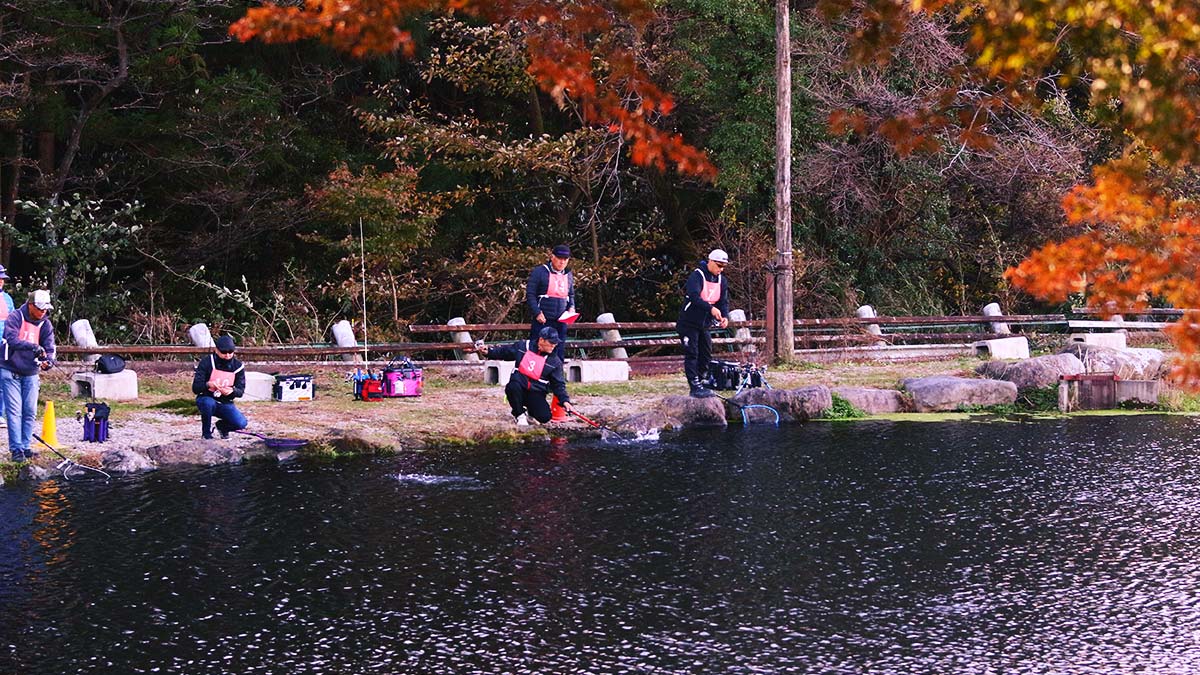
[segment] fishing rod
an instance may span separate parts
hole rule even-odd
[[[36,434],[32,434],[32,438],[48,448],[62,460],[57,466],[63,473],[64,478],[69,481],[69,472],[71,468],[75,467],[98,473],[110,480],[111,476],[102,470],[82,464],[80,464],[68,458],[57,449],[48,443]]]
[[[606,431],[615,435],[623,440],[627,440],[622,434],[577,412],[570,410],[568,412],[593,427]]]

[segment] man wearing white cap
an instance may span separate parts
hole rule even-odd
[[[54,329],[47,315],[52,308],[50,293],[46,290],[37,290],[30,294],[27,302],[9,314],[4,322],[3,335],[4,343],[0,353],[0,387],[5,399],[5,413],[7,420],[9,448],[13,461],[18,462],[32,458],[36,453],[30,449],[40,386],[39,372],[53,367],[55,354]]]
[[[714,395],[704,385],[711,358],[712,339],[709,330],[714,325],[724,329],[728,324],[728,293],[723,271],[729,263],[728,253],[721,249],[715,249],[710,252],[706,261],[702,261],[688,277],[685,288],[685,300],[676,326],[684,352],[684,367],[690,390],[690,396],[701,398]]]

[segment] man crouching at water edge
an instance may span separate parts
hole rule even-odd
[[[234,356],[235,342],[231,336],[223,335],[215,340],[214,353],[200,359],[196,366],[192,388],[197,397],[196,401],[201,417],[203,439],[212,439],[211,417],[215,416],[220,420],[215,424],[221,438],[228,438],[229,433],[247,427],[247,420],[232,402],[244,394],[246,381],[243,364]]]
[[[551,391],[558,399],[562,407],[569,412],[573,410],[567,392],[562,360],[554,353],[559,340],[559,330],[548,326],[541,329],[535,344],[530,340],[519,341],[507,346],[495,346],[477,345],[477,351],[491,358],[516,360],[516,366],[505,389],[506,397],[518,426],[527,426],[531,415],[538,423],[546,424],[552,416],[546,397]]]

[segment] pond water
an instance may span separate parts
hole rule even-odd
[[[634,445],[583,443],[472,455],[448,454],[162,472],[134,478],[0,487],[0,672],[61,673],[1032,673],[1200,673],[1200,418],[1145,416],[995,423],[868,422],[737,429]]]

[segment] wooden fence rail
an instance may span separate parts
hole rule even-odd
[[[1016,335],[1094,329],[1135,329],[1158,330],[1169,324],[1155,321],[1088,321],[1071,319],[1066,314],[994,315],[983,314],[962,316],[884,316],[804,318],[794,320],[793,346],[799,350],[851,346],[969,343],[1008,335],[999,326],[1006,323]],[[574,350],[604,350],[635,348],[645,351],[627,358],[631,360],[677,360],[677,352],[664,357],[661,349],[678,347],[674,321],[633,321],[629,322],[576,322],[571,329],[573,336],[590,332],[600,332],[600,339],[568,338],[567,347]],[[248,345],[237,348],[242,360],[264,362],[364,355],[379,362],[393,355],[444,354],[455,352],[454,358],[462,359],[465,335],[455,342],[393,342],[362,345]],[[195,357],[210,352],[209,348],[189,345],[97,345],[87,346],[60,344],[57,351],[66,357],[113,353],[129,356]],[[406,328],[414,337],[461,333],[486,334],[491,345],[502,341],[494,333],[508,333],[513,340],[527,335],[529,323],[481,323],[454,325],[411,325]],[[724,348],[752,352],[765,343],[763,320],[730,322],[728,332],[715,331],[713,343]],[[1137,311],[1138,316],[1178,317],[1186,310],[1153,309]],[[1112,313],[1092,308],[1072,308],[1078,316],[1106,316]],[[616,336],[620,330],[632,332],[628,335]]]

